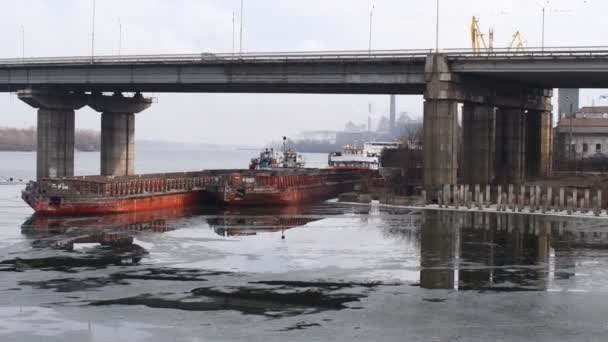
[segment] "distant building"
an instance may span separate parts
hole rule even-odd
[[[558,117],[562,117],[564,116],[569,117],[576,112],[579,108],[579,97],[580,89],[563,88],[558,90]]]
[[[559,159],[569,160],[574,159],[603,158],[608,157],[608,107],[603,106],[601,107],[584,107],[580,109],[574,114],[573,118],[567,117],[562,117],[558,122],[554,132],[554,137],[556,144]]]

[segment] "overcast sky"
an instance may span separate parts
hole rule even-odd
[[[367,120],[368,103],[372,103],[374,117],[378,118],[389,110],[389,96],[228,94],[145,94],[157,98],[158,103],[136,117],[136,138],[176,141],[260,145],[284,135],[293,135],[304,130],[341,129],[349,119],[364,124]],[[122,24],[122,54],[153,54],[213,52],[230,52],[232,45],[232,17],[234,12],[239,17],[240,0],[96,0],[95,54],[118,54],[119,20]],[[367,49],[368,39],[370,0],[245,0],[243,23],[243,51],[348,50]],[[46,56],[89,55],[91,50],[92,0],[22,0],[4,2],[0,15],[0,57],[21,57],[21,26],[25,33],[25,53],[27,57]],[[525,0],[441,0],[440,48],[461,48],[470,46],[469,27],[472,14],[479,18],[482,31],[494,27],[497,47],[506,46],[515,31],[520,30],[528,46],[539,46],[541,41],[541,8],[545,1]],[[435,46],[435,0],[375,0],[374,4],[373,47],[377,49],[429,49]],[[608,27],[604,24],[608,11],[608,2],[597,0],[555,0],[548,3],[546,19],[546,46],[608,46]],[[35,110],[17,100],[14,94],[0,94],[0,126],[30,127],[36,124]],[[99,130],[100,115],[85,107],[77,112],[76,127]],[[421,96],[398,96],[398,111],[407,111],[413,116],[421,116],[422,100]],[[594,90],[582,92],[581,104],[603,104],[597,97],[608,91]]]

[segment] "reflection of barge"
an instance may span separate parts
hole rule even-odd
[[[356,184],[365,182],[374,174],[369,170],[329,169],[294,169],[286,168],[266,170],[216,170],[196,172],[141,175],[129,176],[96,176],[68,177],[56,179],[43,179],[36,182],[30,182],[22,193],[22,198],[38,213],[44,215],[73,215],[130,212],[192,206],[207,202],[225,205],[284,205],[328,199],[336,196],[340,192],[351,191]]]

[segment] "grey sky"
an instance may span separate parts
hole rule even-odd
[[[373,104],[374,117],[378,117],[388,111],[388,96],[218,94],[146,94],[159,100],[152,108],[137,116],[137,138],[210,143],[262,144],[283,135],[292,135],[304,130],[341,129],[345,121],[353,119],[361,123],[366,122],[369,101]],[[232,12],[238,13],[240,0],[97,0],[95,53],[100,54],[116,54],[118,50],[119,17],[123,25],[122,52],[128,54],[230,52],[232,43]],[[243,47],[245,51],[344,50],[367,49],[370,0],[245,0]],[[0,58],[21,56],[20,26],[25,28],[25,55],[32,56],[90,55],[92,0],[22,0],[3,3],[4,7],[0,13],[0,30],[1,34]],[[486,31],[492,26],[496,35],[496,46],[506,46],[515,30],[521,31],[528,46],[539,46],[541,39],[541,0],[475,0],[467,1],[441,0],[440,47],[445,48],[470,47],[469,26],[472,14],[479,17],[482,29]],[[373,44],[375,49],[427,49],[435,47],[435,1],[409,0],[375,0]],[[608,11],[608,2],[596,0],[556,0],[549,3],[546,19],[546,46],[606,45],[607,29],[603,23]],[[24,127],[35,125],[36,119],[35,111],[16,99],[14,95],[0,94],[0,125]],[[398,110],[420,116],[423,100],[418,96],[398,96]],[[86,108],[77,113],[77,127],[99,129],[99,115]],[[589,104],[607,90],[584,91],[580,99],[583,105]]]

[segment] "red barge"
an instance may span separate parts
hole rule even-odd
[[[356,184],[365,183],[374,175],[367,170],[323,169],[287,169],[227,170],[216,170],[181,173],[151,174],[128,176],[86,176],[42,179],[36,182],[29,182],[21,197],[40,215],[89,215],[130,212],[168,208],[177,208],[207,204],[252,206],[261,205],[285,205],[329,199],[342,192],[352,191]]]
[[[372,170],[350,169],[305,169],[303,156],[286,147],[286,137],[283,138],[284,149],[283,153],[275,153],[273,149],[267,149],[259,154],[258,158],[252,159],[248,170],[212,170],[196,172],[153,174],[126,176],[90,176],[55,178],[50,178],[28,183],[21,196],[39,215],[93,215],[188,207],[204,204],[215,204],[232,206],[289,205],[328,199],[336,196],[342,192],[352,191],[357,184],[366,183],[375,175]]]

